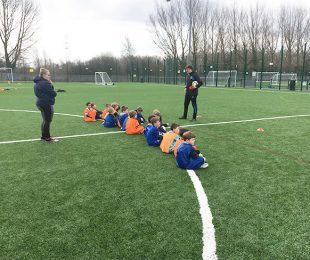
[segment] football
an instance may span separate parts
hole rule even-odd
[[[192,84],[193,87],[195,87],[199,84],[198,83],[197,81],[193,81]]]

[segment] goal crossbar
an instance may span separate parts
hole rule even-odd
[[[209,71],[206,77],[206,86],[236,86],[237,78],[237,71],[235,70],[229,70],[225,71]]]
[[[114,85],[114,84],[111,79],[107,73],[108,72],[95,72],[95,84],[98,85]]]

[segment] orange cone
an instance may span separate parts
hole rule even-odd
[[[264,128],[258,128],[257,131],[260,132],[264,132],[265,131]]]

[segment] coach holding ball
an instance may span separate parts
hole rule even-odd
[[[48,69],[41,68],[38,76],[34,78],[35,85],[34,88],[34,93],[37,98],[36,107],[40,110],[42,117],[41,131],[42,133],[41,140],[46,142],[53,143],[58,142],[58,139],[52,138],[50,134],[50,126],[53,118],[54,110],[55,98],[57,95],[52,84],[50,73]]]
[[[198,109],[197,104],[198,88],[203,85],[203,83],[200,78],[198,74],[194,71],[192,66],[188,65],[186,68],[187,77],[186,80],[185,96],[184,103],[184,110],[183,115],[178,119],[187,119],[188,107],[190,102],[192,103],[193,109],[193,115],[192,120],[196,120],[197,118],[197,113]]]

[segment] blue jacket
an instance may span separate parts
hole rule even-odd
[[[144,133],[145,137],[146,137],[148,132],[153,126],[148,124],[148,125],[145,126]]]
[[[108,128],[116,127],[117,125],[117,120],[114,115],[108,114],[106,117],[104,122],[103,125]]]
[[[141,113],[137,113],[137,118],[140,124],[142,124],[146,121],[145,120],[142,114]]]
[[[154,126],[151,126],[147,132],[146,137],[147,142],[149,146],[156,146],[154,147],[160,146],[161,140],[162,140],[162,136],[160,136],[158,128]]]
[[[195,169],[199,169],[204,163],[204,158],[199,156],[197,152],[193,147],[192,145],[186,143],[182,143],[178,148],[177,150],[176,163],[179,168],[186,169],[194,170]]]
[[[122,125],[122,131],[126,131],[126,124],[129,118],[128,116],[127,116],[124,121]]]
[[[37,98],[37,102],[36,103],[37,106],[43,106],[54,105],[55,103],[55,98],[57,95],[57,94],[54,90],[54,88],[52,84],[47,80],[39,76],[38,76],[34,78],[35,85],[34,86],[34,92]]]
[[[118,119],[121,126],[123,126],[123,124],[126,118],[128,118],[128,114],[127,113],[124,113],[120,114],[120,115]]]

